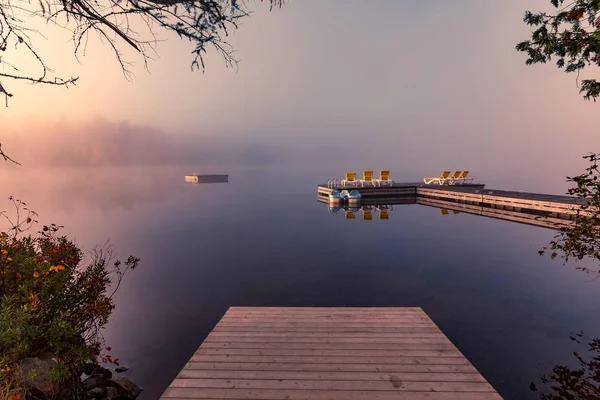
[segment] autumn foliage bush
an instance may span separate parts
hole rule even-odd
[[[33,213],[25,209],[28,216],[22,221],[18,221],[5,232],[0,232],[0,382],[5,383],[0,389],[0,397],[14,395],[20,398],[28,393],[27,380],[19,371],[19,365],[24,358],[50,354],[57,361],[50,375],[60,389],[60,398],[66,398],[66,393],[76,391],[78,379],[86,364],[100,361],[110,361],[118,365],[118,360],[112,358],[103,343],[101,332],[114,308],[112,285],[117,287],[126,272],[138,265],[139,259],[131,256],[123,263],[118,261],[112,262],[112,252],[106,248],[95,250],[88,258],[68,237],[59,235],[59,227],[55,225],[45,226],[36,235],[23,235],[24,225],[34,225]],[[13,200],[17,210],[23,211],[24,203]]]

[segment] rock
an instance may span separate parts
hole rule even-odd
[[[112,377],[112,373],[110,370],[103,367],[97,364],[91,363],[87,363],[84,367],[84,373],[87,375],[102,374],[105,379],[109,379]]]
[[[111,379],[107,380],[107,384],[113,383],[118,390],[120,394],[124,394],[133,399],[137,398],[143,389],[128,378],[119,376]]]
[[[82,390],[88,391],[98,386],[99,382],[98,379],[97,379],[93,377],[90,377],[86,379],[81,383]]]
[[[97,375],[98,374],[102,374],[104,378],[104,379],[108,379],[112,378],[112,373],[110,370],[100,366],[98,366],[96,370]]]
[[[97,365],[98,364],[90,363],[86,363],[84,366],[83,370],[85,374],[89,376],[93,374]]]
[[[58,392],[59,388],[57,382],[51,379],[51,369],[58,364],[51,354],[47,354],[39,357],[24,358],[20,364],[20,370],[21,378],[31,386],[33,392],[36,392],[42,395],[41,397],[51,397]]]
[[[122,373],[128,371],[129,369],[129,367],[125,366],[119,366],[117,367],[116,367],[114,371],[118,373]]]
[[[120,395],[118,390],[117,388],[108,386],[106,389],[106,398],[109,400],[115,400],[119,398],[121,396],[122,399],[124,395]]]
[[[87,395],[95,399],[103,398],[105,397],[105,393],[103,389],[100,387],[96,387],[92,389],[88,391],[87,390]]]

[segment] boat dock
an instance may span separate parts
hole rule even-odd
[[[203,399],[304,400],[365,400],[369,399],[460,400],[498,400],[502,398],[420,308],[317,308],[231,307],[163,394],[161,400]]]
[[[318,200],[329,204],[329,195],[333,190],[354,189],[359,191],[361,195],[361,204],[369,205],[374,204],[397,204],[420,203],[420,200],[425,199],[463,204],[513,211],[523,213],[528,213],[565,219],[573,219],[577,211],[585,202],[572,196],[560,195],[552,195],[493,189],[486,189],[484,184],[437,185],[433,184],[428,185],[422,183],[396,183],[386,186],[353,186],[343,187],[324,184],[318,186]]]

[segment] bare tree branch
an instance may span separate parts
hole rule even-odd
[[[20,166],[21,164],[18,162],[14,160],[4,153],[1,147],[1,142],[0,145],[0,157],[2,157],[5,161],[9,161],[14,163]]]
[[[223,57],[227,66],[236,67],[238,61],[233,57],[234,49],[227,41],[230,31],[238,28],[240,19],[250,14],[247,4],[240,0],[38,0],[37,4],[25,0],[0,0],[0,79],[24,80],[29,82],[68,86],[77,82],[78,77],[64,78],[53,76],[54,72],[46,64],[33,45],[32,36],[43,37],[42,33],[30,28],[29,22],[36,18],[72,31],[75,55],[81,51],[85,52],[88,37],[91,32],[96,34],[111,47],[127,79],[131,77],[130,62],[124,59],[121,43],[141,54],[145,65],[154,53],[158,42],[157,31],[176,33],[180,37],[193,43],[191,69],[205,69],[205,56],[210,46]],[[9,63],[3,54],[8,54],[19,52],[34,59],[40,71],[36,77],[21,72],[18,66]],[[281,7],[284,0],[267,0],[272,7]],[[139,21],[147,29],[142,32],[134,31],[133,26],[140,26]],[[0,93],[5,94],[7,100],[12,95],[0,85]],[[11,67],[11,73],[2,71],[2,67]]]

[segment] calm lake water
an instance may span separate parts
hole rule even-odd
[[[2,196],[15,195],[23,199],[40,214],[40,222],[61,224],[86,249],[110,239],[120,258],[132,253],[142,259],[139,269],[127,276],[118,294],[115,312],[104,336],[114,355],[132,369],[127,373],[145,389],[142,399],[157,399],[230,306],[419,306],[427,313],[506,400],[535,398],[528,385],[558,364],[573,364],[573,350],[584,350],[569,340],[569,334],[585,331],[588,335],[600,335],[600,281],[558,261],[538,256],[537,251],[555,235],[551,230],[466,214],[441,215],[438,209],[417,205],[394,206],[388,221],[345,220],[343,213],[335,215],[316,200],[316,185],[331,175],[321,171],[283,172],[279,165],[246,167],[202,168],[201,173],[230,173],[229,184],[186,185],[182,177],[197,167],[24,170],[3,175]]]

